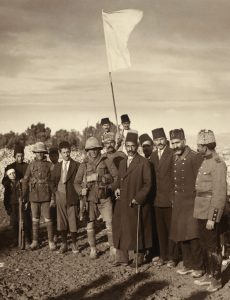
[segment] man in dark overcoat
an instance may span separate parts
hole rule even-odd
[[[140,211],[139,219],[140,223],[138,234],[139,238],[139,242],[138,247],[140,255],[138,255],[138,264],[141,264],[143,260],[143,254],[146,249],[152,247],[152,225],[151,200],[149,196],[151,190],[152,182],[151,169],[149,161],[137,153],[138,143],[138,135],[133,132],[128,132],[125,143],[126,150],[128,154],[128,157],[120,162],[118,176],[118,181],[116,193],[117,197],[119,196],[116,203],[113,218],[113,231],[114,245],[117,250],[117,257],[115,266],[123,264],[127,265],[129,260],[128,253],[129,250],[136,250],[137,246],[137,233],[138,211]],[[140,210],[138,210],[138,206],[140,206]]]
[[[152,131],[153,139],[156,149],[151,155],[150,160],[154,166],[156,177],[156,182],[157,186],[156,191],[156,196],[154,202],[155,213],[156,219],[157,229],[160,247],[160,259],[157,263],[159,267],[167,263],[167,267],[173,267],[177,265],[178,259],[178,254],[177,247],[176,243],[169,239],[170,230],[171,222],[172,208],[173,186],[173,150],[169,148],[164,130],[163,128],[157,128]]]
[[[197,220],[193,217],[195,196],[195,182],[198,171],[203,159],[201,155],[187,147],[183,129],[175,129],[170,131],[170,135],[171,145],[174,151],[174,160],[173,169],[174,195],[172,213],[170,238],[176,242],[180,242],[182,253],[183,263],[184,265],[182,269],[177,270],[177,273],[183,275],[192,273],[193,277],[197,278],[203,276],[203,264],[202,253],[199,239],[198,224]]]
[[[78,214],[79,198],[76,189],[76,185],[75,178],[78,170],[79,164],[70,157],[71,147],[69,143],[64,141],[59,144],[59,151],[63,162],[60,162],[55,165],[51,175],[52,198],[55,202],[57,207],[57,230],[61,232],[62,243],[59,252],[64,253],[68,251],[67,244],[67,234],[68,228],[71,234],[72,244],[72,252],[76,255],[79,251],[76,244],[77,238],[77,222]]]

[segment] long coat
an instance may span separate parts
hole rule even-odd
[[[166,146],[160,160],[159,159],[157,150],[152,153],[150,159],[154,166],[156,178],[156,196],[154,202],[154,206],[159,207],[171,207],[172,205],[173,189],[173,150]]]
[[[152,248],[152,212],[151,199],[149,195],[152,183],[151,170],[149,161],[138,154],[136,154],[127,170],[127,159],[124,159],[120,162],[118,176],[118,188],[120,188],[120,199],[116,201],[113,219],[113,232],[114,244],[116,248],[124,250],[136,250],[137,234],[137,224],[138,208],[135,204],[131,209],[130,204],[134,198],[141,206],[140,211],[139,244],[139,249]]]
[[[203,159],[201,155],[186,146],[184,153],[180,156],[176,156],[174,162],[173,168],[174,174],[174,198],[173,203],[171,224],[170,239],[176,241],[182,241],[191,240],[199,237],[197,220],[193,217],[195,196],[195,183],[197,175],[198,170],[201,164]]]
[[[65,190],[67,205],[69,206],[78,205],[79,203],[79,197],[77,193],[76,182],[76,175],[79,167],[79,163],[78,163],[72,159],[70,159],[70,163],[67,174],[65,185]],[[57,192],[59,182],[61,179],[62,163],[64,162],[60,162],[55,165],[53,170],[51,173],[51,186],[53,195],[57,197],[62,197],[63,195],[64,194]]]

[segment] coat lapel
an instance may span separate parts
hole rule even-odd
[[[70,163],[69,168],[67,174],[66,181],[68,181],[74,171],[75,167],[74,166],[74,162],[71,158],[70,161]]]
[[[167,159],[169,153],[169,149],[166,145],[166,147],[163,152],[162,156],[160,160],[158,158],[159,164],[159,168],[160,168],[163,162]]]
[[[137,153],[135,157],[133,159],[129,166],[129,168],[126,167],[126,171],[123,177],[124,178],[126,177],[138,166],[140,158],[139,160],[139,154]],[[127,167],[127,160],[125,160],[126,164]]]

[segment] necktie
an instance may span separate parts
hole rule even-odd
[[[62,177],[62,182],[65,183],[66,182],[67,172],[67,162],[63,162],[64,165]]]

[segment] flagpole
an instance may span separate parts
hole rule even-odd
[[[109,77],[111,89],[113,102],[115,116],[116,120],[117,131],[118,133],[118,123],[117,112],[115,99],[113,85],[112,79],[112,75],[110,71],[109,73]]]

